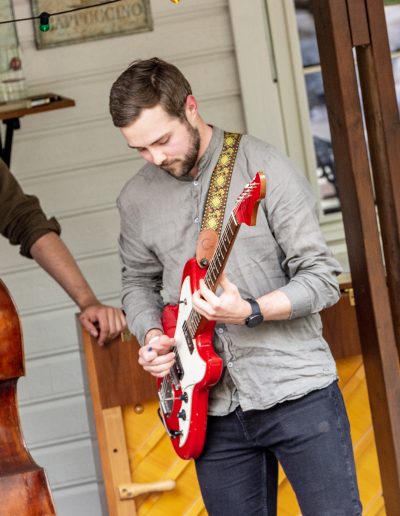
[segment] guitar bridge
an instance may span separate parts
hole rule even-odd
[[[165,421],[164,415],[161,409],[159,407],[157,411],[157,412],[160,419],[169,437],[173,439],[174,438],[176,438],[182,435],[183,433],[182,431],[178,430],[173,430],[169,429]]]

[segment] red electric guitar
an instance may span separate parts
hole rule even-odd
[[[215,353],[212,342],[215,321],[208,321],[197,313],[192,307],[192,293],[199,288],[200,279],[204,279],[208,288],[215,292],[217,288],[219,279],[226,263],[241,224],[255,225],[259,202],[265,196],[266,184],[265,175],[259,171],[252,181],[247,185],[239,196],[225,228],[221,235],[216,249],[208,266],[202,269],[194,257],[186,263],[183,272],[179,305],[168,305],[164,310],[162,318],[163,327],[166,335],[175,338],[174,352],[176,356],[176,360],[168,375],[157,381],[160,404],[159,413],[177,454],[184,459],[197,458],[203,450],[206,431],[209,388],[217,383],[222,373],[222,359]]]

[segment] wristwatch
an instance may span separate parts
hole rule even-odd
[[[262,314],[258,303],[255,299],[251,298],[245,299],[250,303],[252,311],[250,315],[245,321],[246,326],[250,328],[254,327],[258,325],[264,321],[263,315]]]

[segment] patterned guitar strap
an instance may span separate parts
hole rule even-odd
[[[222,150],[217,163],[212,173],[203,216],[201,230],[198,238],[196,250],[196,260],[200,267],[206,267],[210,261],[218,244],[218,240],[222,227],[230,183],[241,137],[241,134],[225,132]]]

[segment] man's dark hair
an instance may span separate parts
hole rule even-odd
[[[185,119],[185,103],[187,96],[192,93],[190,85],[186,79],[176,66],[155,57],[150,59],[134,61],[117,79],[112,86],[110,93],[110,111],[114,125],[118,127],[125,127],[135,121],[140,115],[142,110],[154,107],[158,104],[171,116]]]

